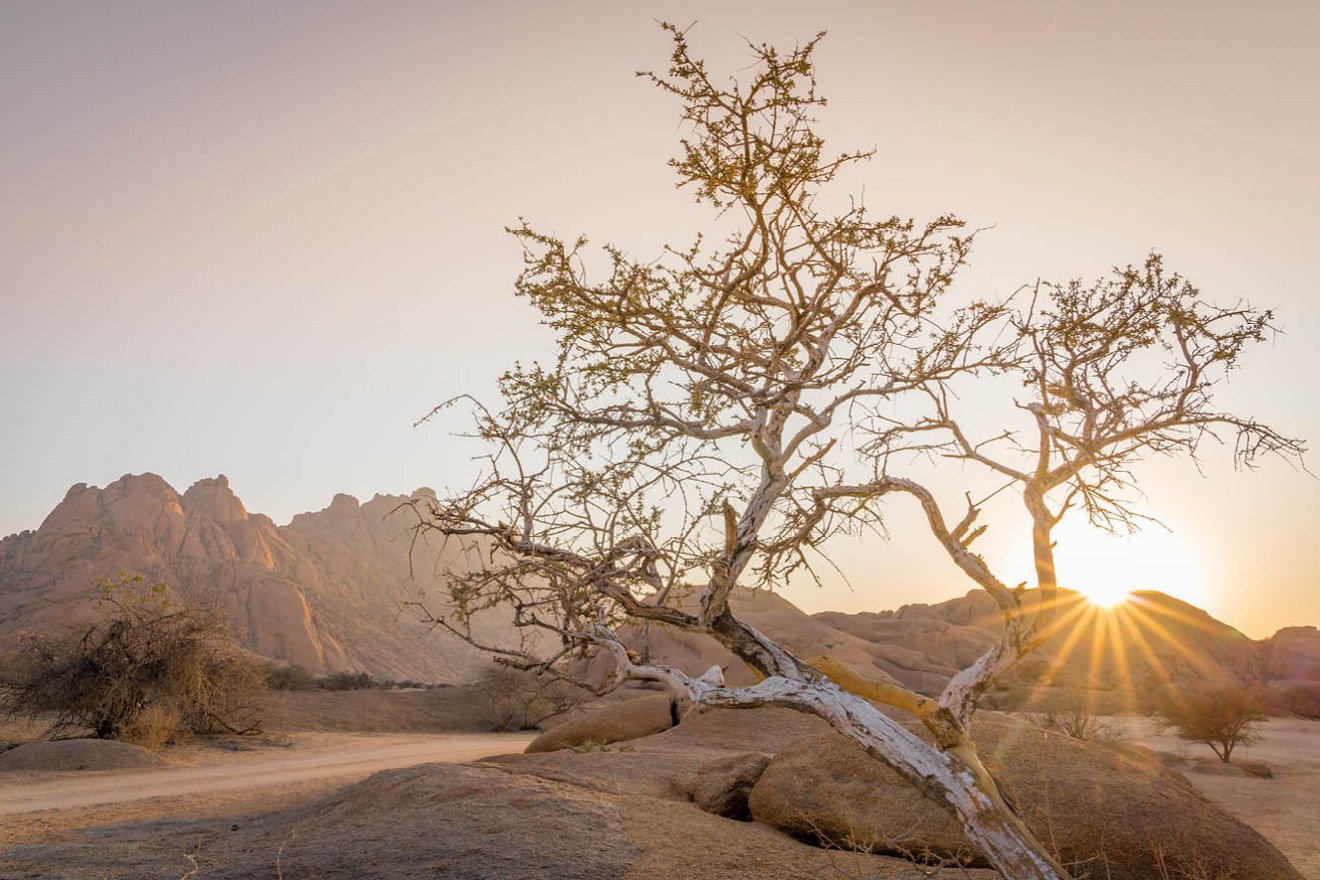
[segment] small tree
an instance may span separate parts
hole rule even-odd
[[[1268,717],[1259,696],[1247,686],[1238,684],[1220,684],[1185,690],[1170,690],[1156,706],[1156,718],[1164,729],[1172,729],[1178,737],[1189,742],[1204,744],[1210,747],[1222,762],[1229,763],[1237,745],[1250,744],[1258,739],[1258,725]]]
[[[163,718],[171,718],[183,729],[199,733],[254,731],[256,725],[244,718],[243,693],[261,683],[257,667],[237,650],[220,618],[189,604],[180,604],[167,597],[164,585],[145,586],[142,575],[130,577],[121,571],[116,581],[106,580],[95,598],[102,616],[81,633],[62,637],[26,636],[21,645],[20,674],[0,688],[0,706],[12,716],[50,723],[48,735],[55,736],[88,729],[97,738],[123,738],[148,712],[158,726]]]
[[[636,260],[606,245],[600,273],[589,270],[585,239],[564,240],[524,224],[511,231],[525,246],[525,267],[516,286],[560,337],[556,363],[516,367],[501,378],[502,406],[473,405],[477,435],[491,445],[486,470],[467,493],[417,503],[421,527],[478,545],[480,562],[450,576],[453,615],[434,621],[516,666],[564,675],[590,657],[613,658],[607,686],[625,679],[660,682],[699,706],[782,706],[816,714],[958,817],[969,838],[1006,877],[1058,880],[1067,874],[1016,813],[979,757],[969,731],[979,698],[1050,633],[1057,596],[1051,532],[1070,507],[1084,506],[1098,522],[1131,522],[1131,509],[1115,496],[1131,462],[1152,453],[1195,452],[1197,440],[1220,426],[1235,433],[1245,461],[1262,452],[1298,453],[1297,442],[1210,406],[1214,379],[1266,332],[1268,316],[1244,309],[1213,311],[1180,278],[1163,274],[1157,258],[1097,285],[1042,285],[1026,305],[949,302],[948,291],[972,244],[956,217],[925,222],[871,215],[859,199],[831,206],[825,192],[843,167],[869,158],[869,152],[827,156],[811,115],[825,102],[815,92],[811,42],[790,52],[753,44],[756,63],[742,79],[720,85],[691,53],[683,31],[667,26],[675,45],[668,73],[644,75],[679,100],[690,131],[670,165],[730,233],[722,244],[667,247],[659,259]],[[998,643],[933,697],[863,678],[831,658],[800,659],[735,615],[729,600],[737,586],[777,586],[798,570],[812,575],[833,535],[883,528],[880,505],[894,495],[916,498],[933,535],[955,564],[996,600],[1005,622]],[[898,470],[918,456],[962,457],[1017,485],[1033,521],[1037,601],[1000,579],[970,546],[984,530],[976,502],[955,523],[931,490]],[[726,688],[718,666],[697,678],[625,648],[617,628],[657,623],[712,637],[764,677],[752,688]],[[949,409],[957,387],[996,375],[1020,378],[1028,396],[1008,411],[1027,415],[1030,431],[974,441]],[[516,649],[480,643],[468,625],[472,615],[496,604],[510,607],[517,627],[540,635]],[[869,700],[917,717],[929,736],[916,736]]]

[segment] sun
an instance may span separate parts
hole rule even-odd
[[[1105,608],[1111,608],[1127,601],[1131,595],[1130,591],[1124,587],[1111,584],[1100,584],[1091,586],[1080,591],[1091,604]]]
[[[1157,590],[1202,608],[1208,599],[1207,580],[1197,555],[1186,539],[1155,526],[1131,536],[1113,536],[1082,523],[1066,523],[1054,531],[1057,542],[1055,554],[1060,586],[1082,593],[1095,605],[1109,608],[1121,604],[1136,590]]]

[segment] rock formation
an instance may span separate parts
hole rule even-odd
[[[452,636],[426,630],[404,605],[421,597],[434,612],[443,613],[444,573],[466,565],[476,549],[422,535],[413,543],[415,517],[406,504],[434,494],[422,488],[411,496],[376,496],[366,503],[341,493],[322,511],[297,515],[284,527],[246,509],[223,476],[199,481],[181,495],[156,475],[125,476],[102,489],[75,484],[39,528],[0,540],[0,652],[23,628],[42,629],[87,615],[93,584],[122,570],[162,582],[225,613],[242,644],[266,656],[303,665],[314,673],[362,669],[379,677],[450,681],[468,680],[489,661]],[[993,701],[1017,709],[1053,695],[1080,691],[1105,697],[1096,708],[1116,712],[1166,682],[1182,685],[1235,678],[1269,683],[1276,709],[1320,716],[1320,635],[1314,627],[1292,627],[1258,643],[1194,607],[1157,592],[1141,592],[1111,612],[1098,611],[1077,594],[1065,593],[1057,613],[1058,631],[1037,654],[1024,661]],[[806,614],[777,594],[743,589],[732,603],[739,616],[804,658],[828,655],[866,677],[934,693],[992,644],[1000,621],[992,599],[979,590],[942,603],[907,605],[891,612]],[[651,658],[698,674],[719,663],[731,684],[750,684],[756,678],[737,658],[710,639],[655,625],[648,635]],[[486,642],[510,638],[507,615],[492,612],[479,623],[478,633]],[[634,631],[632,645],[641,648],[642,632]]]
[[[1084,742],[1040,730],[1018,719],[982,713],[973,729],[982,755],[1036,834],[1052,846],[1075,876],[1141,878],[1213,876],[1214,870],[1229,869],[1235,878],[1301,878],[1299,874],[1267,839],[1194,790],[1183,776],[1162,768],[1156,756],[1144,749]],[[857,744],[831,731],[795,742],[779,751],[753,785],[748,803],[753,818],[798,837],[837,847],[988,866],[983,857],[967,842],[953,818],[886,767],[870,758]]]
[[[1043,710],[1077,694],[1085,694],[1095,712],[1145,711],[1162,686],[1193,687],[1209,682],[1244,681],[1266,685],[1273,710],[1320,717],[1320,633],[1313,627],[1289,627],[1268,640],[1255,641],[1191,605],[1156,591],[1137,591],[1129,602],[1108,611],[1091,605],[1080,594],[1063,591],[1052,635],[1039,650],[1022,661],[988,702],[993,707]],[[1001,620],[992,599],[980,590],[942,603],[907,605],[893,611],[858,613],[825,612],[808,616],[780,596],[761,591],[736,592],[731,604],[738,616],[805,659],[827,655],[874,681],[897,682],[927,694],[937,694],[954,673],[970,664],[993,644]],[[756,678],[740,660],[711,641],[656,625],[652,627],[648,642],[652,659],[698,674],[718,662],[732,684],[748,684]],[[1035,591],[1027,591],[1027,603],[1034,601]],[[640,637],[632,638],[632,647],[640,647]]]
[[[466,679],[487,660],[452,636],[427,631],[404,606],[420,597],[438,604],[444,571],[462,564],[462,549],[422,537],[413,545],[406,496],[377,496],[364,505],[347,495],[337,495],[326,510],[299,515],[287,526],[276,526],[266,515],[249,513],[223,476],[199,481],[180,495],[156,474],[128,475],[102,489],[76,484],[37,530],[0,540],[0,637],[11,642],[21,629],[46,629],[91,615],[93,585],[120,572],[139,573],[222,613],[242,645],[267,657],[302,665],[314,673],[361,669],[380,677],[451,681]],[[483,633],[497,639],[508,632],[507,622],[494,614]]]

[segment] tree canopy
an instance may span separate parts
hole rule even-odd
[[[1155,454],[1192,455],[1208,436],[1230,437],[1244,465],[1270,453],[1297,459],[1302,445],[1253,419],[1217,409],[1216,385],[1270,329],[1270,313],[1211,304],[1155,255],[1094,282],[1036,283],[1006,301],[960,298],[950,290],[976,238],[955,215],[922,221],[873,213],[859,197],[840,202],[830,189],[842,168],[874,158],[872,152],[827,153],[813,118],[826,101],[817,93],[812,56],[820,35],[788,52],[753,43],[754,66],[730,81],[716,80],[690,49],[685,31],[666,24],[675,46],[667,72],[642,74],[680,103],[686,131],[672,165],[679,185],[712,210],[721,238],[665,247],[659,259],[639,260],[608,244],[595,257],[585,238],[562,239],[525,222],[510,230],[524,245],[524,266],[515,286],[558,335],[555,361],[516,366],[502,377],[500,404],[472,401],[476,435],[489,445],[484,470],[469,490],[422,506],[422,527],[480,544],[483,563],[451,578],[453,616],[435,621],[472,640],[466,619],[493,604],[513,607],[517,625],[539,635],[518,648],[485,645],[510,666],[564,672],[591,655],[613,657],[614,677],[660,681],[704,706],[784,705],[818,714],[958,815],[975,843],[1008,876],[1059,877],[1065,874],[1003,799],[966,733],[980,695],[1051,632],[1056,593],[1052,530],[1073,509],[1104,529],[1134,525],[1141,516],[1129,497],[1132,464]],[[998,643],[934,697],[865,679],[829,658],[799,658],[736,617],[729,599],[738,586],[777,587],[792,573],[827,565],[831,537],[879,526],[893,495],[916,499],[933,536],[955,565],[995,599],[1005,623]],[[1031,519],[1037,598],[1007,584],[972,547],[986,527],[979,501],[951,513],[908,467],[921,458],[967,462],[1016,488]],[[754,688],[726,688],[717,669],[701,677],[655,663],[626,645],[620,627],[662,624],[712,636],[765,677]],[[981,438],[957,411],[960,391],[988,382],[1016,389],[995,432]],[[858,695],[916,715],[934,736],[930,747]]]

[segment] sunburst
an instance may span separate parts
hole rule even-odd
[[[1105,608],[1111,608],[1126,602],[1130,599],[1130,593],[1127,588],[1111,583],[1099,582],[1085,585],[1079,590],[1091,604]]]
[[[1043,651],[1050,657],[1050,669],[1026,700],[1028,710],[1045,702],[1056,676],[1068,667],[1083,674],[1090,687],[1113,688],[1118,705],[1127,711],[1140,710],[1156,691],[1180,678],[1179,667],[1206,676],[1213,674],[1213,667],[1197,644],[1194,632],[1217,633],[1218,629],[1208,618],[1143,594],[1121,594],[1124,600],[1105,607],[1098,597],[1064,590],[1060,595],[1052,622],[1042,634],[1048,642]],[[1080,663],[1068,661],[1080,654]]]

